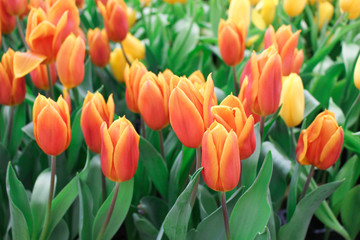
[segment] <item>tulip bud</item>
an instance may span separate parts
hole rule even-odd
[[[68,105],[61,95],[56,102],[49,98],[48,99],[43,96],[39,94],[34,103],[33,110],[33,122],[34,134],[36,141],[39,146],[45,153],[49,155],[56,156],[60,154],[66,150],[70,143],[71,139],[71,135],[70,116],[69,112]]]
[[[318,26],[319,30],[321,30],[326,21],[328,24],[332,17],[334,12],[334,8],[332,4],[329,2],[325,1],[319,3],[319,10],[318,8],[319,13],[319,17]],[[315,22],[317,21],[315,17]]]
[[[284,11],[291,17],[295,17],[302,13],[305,7],[306,3],[307,0],[284,0],[283,5]]]
[[[109,97],[107,103],[105,101],[103,96],[98,92],[94,94],[88,92],[84,100],[82,113],[80,121],[85,141],[90,150],[96,153],[100,153],[101,149],[101,144],[100,129],[103,122],[106,122],[106,127],[110,126],[113,121],[115,104],[113,100],[112,93]]]
[[[360,57],[358,57],[355,67],[354,72],[354,83],[356,87],[356,88],[360,90]]]
[[[105,30],[101,30],[98,28],[93,29],[95,30],[89,29],[89,30],[87,34],[89,49],[90,58],[94,65],[98,66],[99,67],[103,67],[107,65],[110,59],[110,47],[108,38]]]
[[[299,164],[306,165],[310,164],[322,170],[325,170],[331,166],[336,162],[340,155],[344,138],[344,133],[342,127],[339,127],[337,122],[336,122],[334,113],[330,111],[326,110],[319,114],[307,129],[303,130],[300,135],[296,149],[297,160]]]
[[[285,78],[282,89],[280,103],[282,106],[280,111],[280,115],[288,127],[293,127],[299,125],[303,119],[304,112],[305,108],[304,91],[302,80],[299,75],[293,73],[288,76],[283,78]]]
[[[129,109],[130,110],[135,113],[139,113],[140,111],[138,105],[138,99],[140,87],[140,83],[143,76],[147,71],[146,67],[140,62],[136,60],[132,63],[132,64],[130,68],[126,64],[124,75],[126,85],[126,89],[125,96],[126,102]]]
[[[129,28],[130,28],[135,24],[136,20],[136,12],[133,8],[129,7],[127,7],[127,16]]]
[[[268,25],[272,23],[275,17],[276,13],[276,9],[278,2],[277,0],[264,0],[263,3],[263,5],[261,9],[260,13],[266,25]]]
[[[110,57],[110,61],[109,63],[113,73],[115,79],[120,82],[124,82],[125,81],[124,76],[125,68],[127,64],[127,62],[124,56],[123,52],[120,48],[116,48],[111,52]],[[128,59],[132,62],[133,60],[130,55],[127,55]]]
[[[56,60],[57,64],[57,68],[60,82],[68,89],[70,89],[79,85],[80,85],[83,80],[84,76],[84,68],[85,48],[85,44],[81,37],[76,37],[72,34],[67,37],[65,41],[62,45],[60,49]]]
[[[6,1],[0,0],[0,13],[1,31],[2,34],[9,34],[13,32],[16,26],[16,18],[8,13],[5,8],[5,2],[8,2]]]
[[[42,90],[47,90],[49,89],[48,74],[47,65],[45,64],[40,64],[40,65],[36,67],[33,71],[30,72],[31,79],[35,87]],[[55,84],[57,79],[57,75],[55,63],[51,63],[53,64],[50,64],[50,74],[52,85],[54,85]]]
[[[125,117],[122,117],[112,123],[108,130],[105,122],[102,123],[100,132],[101,140],[101,168],[104,175],[110,180],[118,182],[122,182],[130,180],[135,174],[137,168],[139,156],[139,142],[140,138],[133,126]]]
[[[253,113],[263,116],[267,116],[273,113],[275,113],[279,106],[282,85],[281,66],[281,59],[277,51],[273,46],[263,51],[260,55],[256,56],[255,51],[246,65],[241,78],[244,79],[247,75],[248,79],[248,85],[246,89],[246,95],[248,107],[250,108]]]
[[[126,53],[129,56],[133,59],[136,59],[141,60],[145,58],[145,47],[140,40],[135,37],[130,33],[129,32],[124,40],[123,39],[122,46],[123,46]]]
[[[26,11],[27,7],[27,0],[1,0],[4,2],[5,8],[8,13],[13,16],[18,16],[22,14]]]
[[[253,116],[254,120],[254,123],[260,122],[261,116],[256,114],[252,112],[247,102],[246,94],[247,90],[248,82],[248,78],[247,76],[239,81],[243,83],[241,83],[240,92],[238,97],[243,106],[245,113],[247,117],[252,116]]]
[[[228,18],[232,22],[240,26],[241,25],[244,32],[245,32],[244,39],[246,38],[246,33],[248,28],[250,24],[250,18],[251,8],[249,0],[232,0],[229,7]]]
[[[14,73],[14,68],[13,61],[15,52],[9,48],[7,52],[2,56],[0,66],[0,104],[14,106],[19,104],[23,102],[25,98],[26,90],[26,86],[24,77],[19,78],[15,78]]]
[[[237,137],[233,130],[227,131],[225,127],[215,121],[214,121],[204,134],[202,141],[202,160],[201,165],[203,168],[202,175],[207,186],[216,191],[220,191],[224,192],[229,191],[236,187],[239,181],[241,168],[240,163],[239,153]]]
[[[360,15],[360,0],[340,0],[340,6],[341,10],[348,13],[349,14],[348,19],[350,19],[350,20],[358,18]]]
[[[106,6],[101,3],[103,2],[98,2],[98,6],[103,17],[105,26],[109,39],[115,42],[120,42],[125,39],[126,35],[127,35],[129,26],[128,27],[127,10],[127,6],[123,0],[108,0]]]

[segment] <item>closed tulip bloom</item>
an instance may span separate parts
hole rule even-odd
[[[332,18],[334,12],[334,8],[332,4],[329,2],[325,1],[323,2],[319,2],[319,17],[318,26],[319,30],[322,29],[322,28],[326,21],[327,22],[329,23]]]
[[[14,73],[14,68],[13,64],[14,54],[15,54],[13,50],[9,48],[7,52],[2,56],[0,66],[0,104],[14,106],[19,104],[23,102],[25,98],[26,90],[26,86],[24,77],[19,78],[15,78]]]
[[[58,73],[60,82],[68,89],[70,89],[79,85],[80,85],[83,80],[84,76],[84,69],[85,47],[85,43],[81,37],[76,37],[72,34],[67,37],[67,38],[60,48],[58,55],[56,60]]]
[[[129,7],[127,7],[127,16],[129,28],[130,28],[135,24],[136,20],[136,12],[133,8]]]
[[[287,77],[286,76],[283,85],[281,95],[280,103],[282,106],[280,111],[280,115],[288,127],[293,127],[299,125],[303,119],[304,112],[305,108],[304,91],[302,80],[299,75],[293,73]]]
[[[243,106],[245,113],[247,117],[252,116],[253,116],[254,120],[254,123],[260,122],[261,116],[256,114],[252,112],[248,104],[247,105],[246,91],[247,93],[248,80],[247,75],[243,80],[241,79],[242,84],[241,82],[240,92],[238,97]]]
[[[40,65],[30,72],[30,76],[33,83],[36,88],[43,90],[48,90],[49,88],[48,76],[47,67],[45,64],[40,64]],[[54,85],[55,84],[57,79],[57,75],[55,63],[51,63],[53,64],[50,64],[50,70],[51,74],[50,74],[52,85]]]
[[[248,77],[248,85],[246,88],[246,94],[247,104],[253,113],[263,116],[267,116],[273,113],[275,113],[279,106],[282,85],[281,64],[281,59],[277,51],[273,46],[264,50],[258,57],[255,52],[254,52],[246,65],[241,78]]]
[[[276,0],[264,0],[263,3],[263,5],[260,11],[260,13],[266,25],[268,25],[272,23],[275,17],[276,13],[276,8],[278,4],[278,1]]]
[[[183,4],[187,2],[187,0],[164,0],[162,1],[166,2],[170,4],[174,4],[179,3]]]
[[[340,0],[340,6],[341,10],[348,13],[349,14],[348,19],[355,19],[359,17],[360,15],[360,0]]]
[[[116,48],[111,52],[110,57],[110,61],[109,63],[113,73],[115,79],[120,82],[125,82],[124,74],[126,65],[127,65],[127,62],[121,49],[122,48]],[[128,59],[132,62],[133,60],[131,56],[129,55],[128,54]]]
[[[355,67],[354,72],[354,83],[356,87],[356,88],[360,90],[360,57],[358,57]]]
[[[291,17],[295,17],[302,13],[305,7],[307,0],[284,0],[283,5],[284,11]]]
[[[96,153],[100,153],[101,149],[101,144],[100,129],[103,122],[105,122],[107,127],[109,127],[113,121],[115,105],[113,100],[112,93],[109,97],[107,103],[105,101],[103,96],[97,91],[95,94],[88,92],[84,100],[83,105],[80,122],[84,137],[86,143],[90,150]]]
[[[303,130],[300,135],[296,149],[297,160],[300,164],[304,165],[308,165],[310,164],[322,170],[325,170],[334,164],[338,159],[340,155],[343,143],[344,137],[344,133],[342,127],[339,127],[337,122],[336,122],[334,113],[330,111],[326,110],[319,114],[307,129]]]
[[[125,39],[126,35],[127,35],[129,26],[128,27],[127,10],[127,6],[123,0],[108,0],[106,6],[99,1],[98,6],[103,17],[105,26],[109,39],[115,42],[120,42]]]
[[[203,93],[193,85],[194,84],[185,78],[181,78],[177,85],[173,90],[170,96],[169,103],[169,110],[170,122],[172,127],[180,141],[187,147],[194,148],[198,148],[201,144],[203,134],[206,128],[209,127],[213,120],[211,113],[211,108],[214,104],[213,100],[214,94],[214,83],[210,74],[205,85],[205,89]]]
[[[89,30],[87,34],[89,49],[90,58],[94,65],[98,66],[99,67],[103,67],[107,65],[110,59],[110,51],[111,53],[109,42],[106,31],[105,30],[101,30],[98,28],[93,29],[95,30],[89,29]]]
[[[101,126],[101,168],[104,175],[110,180],[118,182],[122,182],[130,180],[135,174],[137,168],[139,156],[139,142],[140,138],[133,126],[125,117],[122,117],[112,123],[109,129],[104,121]]]
[[[34,134],[36,141],[39,146],[45,153],[49,155],[56,156],[60,154],[66,150],[70,143],[71,137],[70,115],[69,112],[68,105],[61,95],[56,102],[51,99],[39,94],[34,103],[33,110],[33,122]]]
[[[216,191],[220,191],[224,192],[229,191],[235,188],[239,182],[241,166],[240,163],[239,153],[237,137],[233,130],[227,131],[225,127],[215,121],[214,121],[204,134],[202,141],[202,160],[201,165],[203,168],[202,174],[205,182],[208,187]]]
[[[123,39],[122,45],[127,55],[130,55],[132,59],[136,59],[141,60],[145,58],[145,48],[144,44],[130,33],[129,32],[124,40]]]
[[[143,76],[147,71],[146,67],[140,62],[136,60],[135,60],[130,67],[126,64],[124,75],[125,79],[126,87],[125,97],[127,105],[129,109],[130,110],[135,113],[139,113],[140,111],[138,105],[138,99],[140,87],[140,83]]]
[[[18,16],[22,14],[26,11],[27,7],[27,0],[1,0],[5,2],[4,3],[6,10],[9,14],[14,16]]]
[[[5,8],[5,2],[7,1],[1,0],[0,1],[0,15],[1,29],[1,33],[4,34],[9,34],[13,32],[16,26],[16,18],[8,13]]]
[[[250,18],[251,8],[249,0],[232,0],[230,4],[228,14],[228,19],[232,21],[234,23],[238,25],[242,25],[243,30],[246,32],[250,24]],[[245,36],[247,35],[246,34],[245,32]]]
[[[238,140],[238,145],[240,156],[240,160],[248,158],[255,151],[256,145],[256,139],[254,129],[254,120],[253,116],[247,117],[244,109],[239,99],[232,95],[227,96],[219,106],[212,106],[211,110],[214,119],[225,127],[227,131],[233,130],[237,136]]]

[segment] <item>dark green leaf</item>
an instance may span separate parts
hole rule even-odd
[[[93,207],[93,201],[91,193],[88,186],[83,182],[79,176],[78,180],[79,198],[79,239],[84,240],[92,239],[92,231],[88,230],[91,229],[93,223],[94,217],[92,213]]]
[[[68,155],[68,164],[70,169],[73,170],[76,165],[78,160],[80,149],[81,151],[82,144],[84,140],[83,133],[80,124],[80,122],[82,107],[80,107],[71,115],[75,115],[72,121],[72,125],[71,129],[72,135],[71,141],[67,151]]]
[[[135,226],[138,231],[139,231],[140,237],[141,240],[155,240],[157,236],[158,232],[158,230],[153,226],[151,222],[142,216],[136,213],[134,213],[133,216]]]
[[[360,184],[349,191],[346,196],[341,206],[341,218],[352,239],[356,239],[356,237],[360,230],[360,203],[359,205],[360,199]]]

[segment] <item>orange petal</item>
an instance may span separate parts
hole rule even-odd
[[[24,76],[31,72],[33,70],[43,62],[46,58],[47,57],[43,55],[30,52],[24,52],[26,53],[20,52],[16,52],[14,56],[14,72],[15,78],[19,78]]]
[[[343,143],[344,138],[344,134],[341,126],[331,137],[324,147],[321,154],[319,164],[316,166],[320,169],[325,170],[334,164],[338,159],[340,155]]]
[[[108,125],[110,126],[112,123],[114,118],[114,114],[115,106],[113,98],[113,94],[110,94],[108,98],[107,105],[107,106],[109,113],[109,120]]]
[[[104,175],[108,178],[113,181],[116,181],[116,175],[115,171],[113,167],[113,156],[114,148],[108,131],[105,121],[101,126],[101,168]]]
[[[307,131],[305,130],[303,130],[300,134],[296,148],[296,156],[298,163],[302,165],[309,165],[309,163],[306,157],[306,155],[308,147],[308,140]]]
[[[210,131],[206,131],[203,138],[202,143],[202,157],[201,166],[204,168],[202,172],[203,177],[206,184],[212,189],[216,191],[218,191],[222,189],[218,189],[219,173],[219,168],[216,149],[214,143],[212,136],[209,132]]]
[[[254,120],[253,116],[250,116],[247,120],[238,138],[239,149],[240,153],[240,159],[242,160],[247,158],[250,157],[255,150],[256,146],[256,139],[254,131]]]
[[[203,107],[203,111],[204,123],[206,128],[210,126],[213,121],[213,118],[211,112],[212,102],[212,98],[214,94],[214,85],[212,77],[210,73],[207,79],[205,91],[204,96]]]

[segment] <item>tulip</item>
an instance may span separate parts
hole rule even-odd
[[[131,68],[127,65],[126,64],[124,75],[126,85],[126,89],[125,96],[126,102],[129,109],[130,110],[135,113],[139,113],[140,111],[138,105],[138,99],[140,87],[140,83],[143,76],[147,71],[146,67],[140,62],[136,60],[132,63]]]
[[[129,7],[127,7],[127,21],[128,19],[129,28],[130,28],[135,24],[136,20],[136,12],[133,8]]]
[[[356,88],[360,90],[360,56],[357,60],[354,71],[354,83],[356,87]]]
[[[80,85],[83,80],[84,76],[84,69],[85,47],[85,43],[81,37],[75,37],[75,35],[71,34],[66,39],[62,45],[60,49],[56,60],[57,64],[57,68],[60,82],[68,89],[70,89],[79,85]]]
[[[264,0],[263,3],[263,5],[260,11],[260,13],[266,25],[268,25],[272,23],[276,14],[276,9],[278,2],[277,0]]]
[[[171,4],[176,4],[177,3],[184,4],[188,1],[186,0],[163,0],[163,1],[168,3]]]
[[[360,15],[360,0],[340,0],[340,7],[343,12],[347,12],[349,14],[348,19],[355,19],[359,17]]]
[[[3,0],[4,2],[5,8],[8,13],[13,16],[18,16],[22,14],[26,11],[27,7],[27,0]]]
[[[239,99],[243,106],[245,113],[247,117],[252,116],[253,116],[254,120],[254,123],[256,123],[260,121],[261,116],[256,114],[252,112],[248,104],[246,103],[248,102],[246,96],[247,89],[248,83],[248,79],[246,76],[242,81],[239,95]]]
[[[41,8],[45,11],[46,10],[46,6],[44,0],[30,0],[29,2],[29,6],[30,10],[32,8]]]
[[[305,108],[304,91],[302,80],[299,75],[293,73],[284,79],[283,86],[281,94],[280,104],[283,104],[280,111],[280,115],[288,127],[293,127],[299,125],[303,119],[304,112]]]
[[[127,10],[127,6],[123,0],[108,0],[106,6],[100,1],[98,2],[98,6],[103,17],[105,26],[109,39],[115,42],[120,42],[125,39],[126,35],[127,35],[129,26],[128,27]]]
[[[329,2],[325,1],[319,3],[319,17],[318,26],[319,30],[322,29],[322,28],[326,21],[328,24],[332,18],[334,12],[334,8],[332,4]],[[316,18],[315,21],[316,23]]]
[[[110,55],[110,66],[111,68],[115,79],[120,82],[124,82],[125,81],[124,76],[125,66],[126,68],[127,63],[122,50],[120,48],[116,48],[112,51]],[[131,56],[129,55],[127,55],[128,59],[132,62],[133,60]]]
[[[283,76],[287,76],[293,72],[299,74],[300,68],[302,64],[304,56],[302,50],[299,51],[295,48],[297,47],[300,30],[299,30],[293,34],[291,30],[291,25],[285,26],[283,25],[275,32],[274,28],[271,25],[266,31],[264,39],[265,45],[265,49],[273,45],[274,45],[278,51],[281,57],[282,61],[282,72]]]
[[[257,5],[259,1],[260,0],[250,0],[250,4],[253,6]],[[230,0],[230,1],[231,1],[232,0]]]
[[[30,72],[31,79],[35,87],[42,90],[48,90],[49,88],[48,75],[47,66],[44,64],[40,64],[40,65]],[[57,75],[55,63],[51,63],[53,64],[50,64],[50,74],[52,85],[54,85],[55,84],[57,79]]]
[[[246,94],[247,104],[253,113],[263,116],[267,116],[273,113],[275,113],[279,106],[282,85],[281,66],[281,59],[277,51],[273,46],[264,50],[258,57],[254,51],[241,76],[243,80],[247,75],[248,79],[248,84],[246,88]]]
[[[66,89],[65,87],[62,92],[63,97],[66,102],[67,102],[69,110],[70,115],[71,113],[71,98],[67,90]]]
[[[206,128],[209,127],[212,122],[211,108],[214,104],[213,98],[214,96],[214,83],[210,74],[205,85],[205,89],[203,93],[198,89],[186,78],[181,78],[177,85],[173,90],[170,96],[169,103],[169,110],[170,122],[172,127],[180,141],[187,147],[194,148],[198,148],[201,144],[203,134]]]
[[[145,58],[145,47],[140,40],[135,37],[130,33],[128,33],[122,44],[127,55],[134,59],[138,59],[141,60]]]
[[[95,94],[88,92],[84,100],[81,116],[80,122],[84,137],[86,143],[90,150],[96,153],[101,153],[101,144],[100,129],[103,122],[105,122],[107,128],[112,124],[114,115],[114,109],[115,107],[112,95],[111,93],[106,104],[103,96],[97,91]]]
[[[105,7],[106,5],[108,1],[109,0],[95,0],[95,1],[97,5],[98,6],[99,6],[99,2],[101,2]]]
[[[260,10],[258,10],[254,8],[253,10],[252,8],[251,21],[258,29],[263,30],[266,28],[267,24],[266,25],[265,21],[259,11]],[[253,42],[256,42],[252,39],[248,39],[246,43],[246,46],[251,46]],[[256,35],[252,37],[253,39]],[[256,41],[258,38],[257,36]]]
[[[203,168],[202,174],[205,182],[208,187],[216,191],[220,191],[224,192],[229,191],[235,188],[239,181],[241,168],[240,163],[238,144],[237,136],[233,130],[227,131],[225,127],[215,121],[214,121],[204,134],[202,141],[202,160],[201,165]]]
[[[106,122],[102,123],[100,132],[101,140],[101,168],[104,175],[110,180],[118,182],[122,182],[130,180],[134,175],[137,168],[139,156],[139,142],[140,138],[133,126],[125,117],[122,117],[112,123],[108,130]]]
[[[48,99],[43,96],[39,94],[34,103],[33,110],[33,122],[34,134],[36,141],[39,146],[45,153],[49,155],[56,156],[60,154],[66,150],[70,143],[71,137],[70,115],[69,112],[68,105],[61,95],[56,102],[49,98]]]
[[[82,8],[84,4],[84,0],[76,0],[75,2],[77,7],[80,8]]]
[[[140,89],[138,99],[138,105],[141,115],[146,123],[151,129],[155,130],[161,130],[169,124],[169,119],[168,104],[170,92],[169,89],[169,85],[166,81],[163,75],[160,72],[158,78],[153,72],[147,72],[142,78],[140,85]]]
[[[145,7],[149,5],[150,5],[151,1],[152,0],[140,0],[140,3]]]
[[[196,87],[196,85],[200,85],[201,86],[205,84],[205,79],[203,75],[200,70],[198,70],[194,72],[188,77],[188,81],[189,79]]]
[[[232,0],[229,7],[228,18],[230,20],[234,23],[238,25],[242,25],[241,29],[245,32],[245,36],[246,38],[246,33],[248,28],[250,24],[250,18],[251,8],[249,0]]]
[[[111,51],[107,34],[105,30],[101,30],[98,28],[93,29],[95,30],[89,29],[89,30],[87,34],[89,49],[90,58],[94,65],[98,66],[99,67],[103,67],[107,65],[110,59],[110,53]]]
[[[283,5],[284,11],[291,17],[295,17],[302,13],[305,7],[306,3],[307,0],[284,0]]]
[[[344,133],[342,127],[339,127],[337,122],[336,122],[334,113],[330,111],[326,110],[319,114],[307,129],[303,130],[300,135],[296,149],[297,160],[299,164],[306,165],[310,164],[322,170],[325,170],[331,166],[336,162],[340,155],[343,143],[344,137]]]
[[[16,26],[16,18],[8,13],[5,8],[5,2],[7,1],[0,0],[0,18],[2,34],[9,34],[13,32]]]

